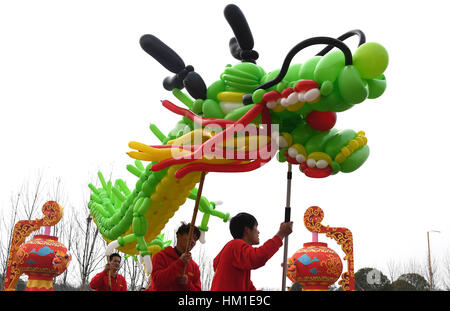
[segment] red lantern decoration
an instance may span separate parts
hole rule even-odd
[[[24,244],[22,244],[16,254],[15,259],[18,263],[17,267],[20,271],[28,276],[26,291],[51,291],[53,288],[53,278],[64,272],[71,259],[67,249],[63,244],[59,242],[57,237],[48,235],[36,235],[33,239]]]
[[[354,276],[353,236],[350,230],[346,228],[325,226],[321,223],[325,215],[319,206],[311,206],[306,211],[304,215],[304,222],[305,226],[313,235],[313,242],[309,243],[305,243],[303,248],[297,251],[292,257],[287,260],[287,276],[293,283],[297,282],[302,286],[302,290],[313,290],[317,291],[322,290],[328,290],[328,287],[341,278],[338,284],[342,286],[342,291],[354,291]],[[343,264],[337,253],[328,247],[326,243],[322,243],[318,242],[318,233],[325,233],[327,237],[335,240],[345,254],[344,260],[347,260],[347,271],[343,272]]]
[[[58,241],[57,237],[49,235],[50,227],[58,223],[62,216],[62,208],[56,201],[49,201],[44,204],[42,209],[44,216],[42,219],[30,220],[23,220],[16,223],[12,237],[4,286],[4,290],[13,291],[16,284],[19,279],[20,275],[24,273],[29,276],[26,291],[51,291],[53,288],[53,278],[64,272],[70,262],[71,258],[66,247]],[[31,240],[25,243],[25,239],[34,231],[39,230],[43,225],[45,228],[45,235],[37,235]]]
[[[314,242],[309,243],[304,243],[304,247],[295,253],[295,264],[296,270],[295,277],[295,281],[301,285],[304,291],[327,291],[329,286],[335,283],[340,278],[343,268],[342,262],[338,254],[330,248],[328,248],[326,243]]]

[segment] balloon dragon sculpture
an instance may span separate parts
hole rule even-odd
[[[130,141],[128,155],[135,159],[135,166],[128,164],[127,169],[139,178],[132,192],[122,179],[107,182],[99,172],[101,187],[97,188],[91,184],[90,212],[102,235],[108,243],[107,254],[116,249],[130,255],[139,254],[149,274],[151,270],[151,247],[167,222],[187,199],[195,199],[198,191],[195,187],[199,181],[202,172],[244,172],[258,169],[277,155],[277,160],[299,166],[300,171],[310,178],[324,178],[340,172],[349,173],[359,168],[370,155],[364,131],[342,130],[335,129],[336,113],[345,111],[369,98],[374,99],[382,95],[386,87],[384,72],[388,64],[388,54],[383,46],[374,42],[367,42],[362,31],[352,30],[337,38],[315,37],[304,40],[293,47],[286,56],[280,69],[267,72],[255,63],[259,56],[254,49],[253,37],[244,15],[237,6],[229,4],[223,12],[235,35],[228,44],[232,55],[241,62],[227,66],[219,79],[206,88],[204,80],[170,48],[152,34],[141,36],[140,44],[144,51],[175,75],[164,79],[163,86],[188,108],[182,108],[167,100],[162,101],[163,107],[183,117],[166,137],[153,123],[149,128],[161,142],[159,146]],[[230,215],[216,210],[216,203],[202,196],[198,207],[204,216],[199,229],[204,233],[211,215],[227,221]],[[297,52],[314,45],[326,45],[318,54],[302,63],[290,64]],[[344,40],[355,35],[359,37],[358,47],[353,55]],[[145,168],[141,161],[150,162]],[[183,87],[189,94],[183,93]]]

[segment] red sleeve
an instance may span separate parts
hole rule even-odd
[[[249,291],[256,291],[256,287],[254,286],[252,281],[250,279],[249,284]]]
[[[152,263],[153,267],[151,275],[152,281],[159,285],[157,286],[159,287],[167,285],[169,286],[175,282],[177,277],[181,274],[182,270],[184,267],[184,263],[179,259],[175,260],[174,262],[167,266],[166,265],[166,261],[164,257],[161,253],[157,253],[153,258]]]
[[[282,245],[282,240],[277,236],[272,237],[274,238],[268,240],[260,247],[256,248],[251,246],[246,243],[241,243],[233,249],[233,253],[232,264],[236,269],[245,270],[250,270],[259,268],[265,265],[265,264],[278,250]]]
[[[105,281],[105,277],[107,277],[107,273],[106,270],[103,270],[103,271],[95,275],[90,282],[90,287],[95,290],[106,290]]]
[[[187,286],[189,288],[186,290],[191,291],[201,291],[201,286],[200,273],[198,265],[195,265],[194,275],[192,279],[190,278],[189,278]]]

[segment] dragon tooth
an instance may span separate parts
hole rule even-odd
[[[320,92],[319,89],[315,88],[307,91],[306,90],[304,97],[306,102],[311,102],[315,100],[320,96]]]
[[[298,154],[295,158],[297,159],[295,160],[299,163],[302,163],[306,160],[304,155],[303,154]]]
[[[294,92],[290,94],[287,98],[288,105],[293,105],[297,103],[298,99],[298,97],[296,93]]]
[[[299,92],[298,94],[297,92],[298,100],[298,101],[303,102],[305,102],[305,96],[304,98],[305,93],[301,92]]]
[[[288,155],[293,158],[296,158],[297,154],[298,156],[298,151],[294,148],[289,148],[288,151]]]

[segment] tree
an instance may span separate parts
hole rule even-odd
[[[73,247],[71,250],[73,257],[77,263],[80,279],[80,290],[84,290],[89,289],[89,277],[91,273],[93,273],[104,259],[105,241],[101,238],[99,238],[99,232],[97,227],[92,225],[92,219],[89,215],[88,217],[79,219],[74,216],[75,222],[77,227],[76,228],[79,234],[75,235],[73,242]]]
[[[443,282],[444,284],[445,290],[450,291],[450,252],[448,252],[448,256],[443,260],[444,280]]]
[[[400,281],[396,284],[397,288],[393,290],[403,290],[424,291],[428,291],[429,289],[429,284],[424,277],[419,274],[415,273],[407,273],[409,274],[404,274],[400,276],[396,282]],[[405,283],[406,282],[410,285],[406,285]],[[403,288],[404,289],[399,289],[399,288]]]
[[[302,291],[302,287],[298,282],[294,282],[296,283],[293,283],[289,290],[290,291]]]
[[[391,283],[395,281],[401,273],[400,272],[401,267],[400,266],[397,262],[392,259],[390,259],[386,264],[390,281],[391,281]]]
[[[146,282],[149,278],[146,273],[144,266],[140,263],[138,261],[136,256],[124,255],[122,256],[123,266],[123,275],[127,281],[127,291],[139,291],[142,287],[146,288],[147,284]]]
[[[205,249],[203,245],[200,245],[198,249],[198,256],[195,260],[199,266],[201,281],[201,286],[203,291],[205,291],[210,290],[214,273],[212,263],[212,261],[206,253]]]
[[[391,283],[387,277],[380,271],[376,269],[372,268],[363,268],[358,270],[355,274],[355,289],[358,291],[385,291],[390,290]]]
[[[402,279],[398,279],[392,283],[391,288],[392,286],[392,291],[416,291],[415,287],[407,281]]]
[[[18,219],[18,215],[19,209],[18,209],[20,197],[20,192],[11,196],[11,205],[12,209],[10,215],[3,215],[3,209],[2,212],[2,217],[1,217],[3,225],[3,231],[0,235],[0,289],[3,289],[5,280],[10,249],[11,245],[11,241],[13,229],[17,219]]]

